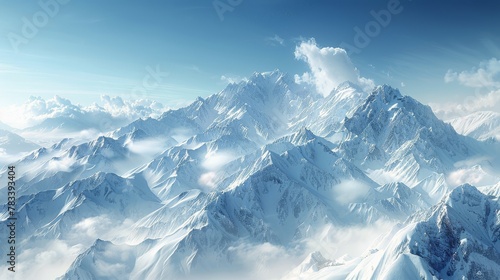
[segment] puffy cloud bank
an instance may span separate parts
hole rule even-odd
[[[329,95],[337,86],[344,82],[349,81],[360,86],[366,90],[372,89],[375,85],[373,81],[369,79],[361,77],[358,70],[351,61],[345,49],[339,48],[327,47],[319,48],[314,39],[302,42],[295,48],[295,59],[306,61],[311,71],[303,74],[301,76],[297,75],[295,77],[296,82],[309,84],[315,86],[316,90],[325,96]]]
[[[459,72],[448,70],[444,77],[444,81],[447,83],[457,82],[461,85],[472,88],[474,93],[459,102],[450,102],[443,104],[430,104],[437,115],[443,119],[450,119],[465,116],[478,111],[493,111],[500,112],[500,60],[492,57],[491,59],[480,63],[479,67],[475,67],[468,71],[463,71]]]
[[[113,97],[102,95],[100,104],[95,103],[89,106],[82,106],[77,104],[73,104],[69,99],[57,96],[47,100],[40,97],[30,97],[28,101],[21,105],[12,105],[0,111],[0,120],[5,123],[15,128],[21,129],[30,127],[41,126],[50,129],[56,127],[65,121],[69,127],[60,127],[60,128],[77,130],[90,129],[105,132],[137,119],[147,117],[157,117],[167,109],[159,102],[144,99],[134,100],[125,100],[120,97]]]
[[[470,87],[477,88],[483,87],[496,88],[500,88],[500,60],[495,58],[491,58],[490,60],[481,62],[478,68],[474,68],[469,71],[455,72],[449,69],[444,78],[447,83],[456,81],[463,85]]]

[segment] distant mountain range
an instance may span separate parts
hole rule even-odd
[[[482,112],[477,112],[464,117],[462,117],[450,120],[449,122],[455,129],[459,133],[468,136],[472,137],[479,140],[495,139],[500,142],[500,113],[496,112],[486,111],[480,111]]]
[[[60,279],[235,279],[259,279],[263,277],[293,279],[457,279],[463,276],[469,279],[495,279],[500,277],[500,248],[498,244],[498,196],[488,196],[469,185],[458,185],[453,178],[466,171],[471,176],[474,165],[493,178],[499,178],[500,143],[457,133],[453,126],[438,119],[430,108],[386,85],[376,87],[372,92],[365,92],[353,83],[342,83],[326,97],[308,92],[290,77],[278,71],[254,74],[248,81],[228,85],[226,89],[207,98],[199,98],[187,107],[167,111],[158,118],[140,119],[89,142],[77,143],[65,139],[49,148],[40,148],[15,163],[18,167],[19,225],[19,242],[33,251],[42,250],[40,243],[57,241],[75,249],[76,254],[66,256],[73,264],[54,268]],[[341,245],[330,240],[344,230],[377,227],[381,222],[395,225],[377,245],[363,255],[350,258],[335,255],[334,248]],[[475,130],[486,136],[494,126],[480,125]],[[500,185],[480,186],[494,195]],[[7,216],[2,214],[0,222],[5,225]]]

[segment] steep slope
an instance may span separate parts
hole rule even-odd
[[[498,279],[500,275],[500,242],[498,236],[500,229],[500,221],[498,215],[500,208],[497,197],[489,197],[482,194],[475,188],[469,185],[464,185],[455,189],[437,205],[421,217],[415,216],[416,222],[412,222],[397,232],[384,250],[376,253],[362,261],[347,279],[353,279],[360,277],[367,278],[372,277],[384,279],[419,279],[423,276],[433,279],[461,279],[465,277],[469,279]],[[366,269],[375,266],[374,270]]]
[[[92,280],[97,278],[100,279],[123,279],[124,275],[129,275],[135,266],[135,259],[141,252],[147,250],[151,245],[152,241],[147,241],[138,246],[118,245],[114,244],[111,242],[97,239],[92,246],[79,256],[64,275],[58,278],[59,280],[66,279]]]
[[[310,96],[296,85],[292,78],[278,71],[274,71],[260,74],[256,73],[246,82],[229,85],[224,91],[209,98],[208,101],[213,103],[215,108],[219,111],[219,116],[208,129],[208,133],[214,132],[218,133],[227,129],[238,130],[246,137],[252,141],[261,145],[273,140],[285,134],[289,134],[288,127],[288,121],[309,104],[303,101],[310,100]]]
[[[197,103],[201,105],[204,102],[201,98],[189,107],[175,110],[170,110],[164,113],[157,119],[152,118],[140,119],[111,133],[110,136],[114,138],[118,138],[137,130],[143,131],[150,137],[171,137],[180,142],[202,131],[202,128],[192,119],[197,116],[189,116],[190,111],[186,108],[196,107]]]
[[[19,232],[18,237],[22,239],[29,236],[57,237],[64,238],[70,231],[74,225],[88,218],[96,217],[104,215],[113,220],[138,219],[161,206],[156,196],[152,193],[144,182],[124,179],[113,174],[98,173],[89,178],[72,182],[59,189],[39,192],[37,194],[19,197],[17,217],[19,221],[18,226]],[[6,211],[2,211],[1,223],[6,223]]]
[[[222,183],[223,190],[206,194],[198,190],[188,190],[167,201],[162,208],[138,221],[125,241],[129,244],[140,244],[149,239],[156,239],[151,248],[136,259],[136,266],[129,276],[134,279],[157,278],[163,275],[173,275],[177,277],[224,271],[242,265],[232,248],[238,248],[244,244],[262,244],[268,243],[272,246],[287,246],[294,244],[300,248],[302,240],[315,235],[316,231],[330,224],[341,226],[358,224],[373,223],[382,218],[400,218],[405,212],[400,209],[411,204],[412,199],[420,201],[419,194],[413,192],[403,185],[387,186],[377,189],[374,183],[353,165],[343,160],[324,144],[329,142],[304,129],[275,143],[282,148],[286,146],[291,147],[278,154],[266,148],[253,155],[240,159],[246,167],[227,183]],[[350,187],[355,187],[356,182],[364,186],[364,193],[353,197],[338,199]],[[286,138],[302,143],[302,145],[284,144]],[[396,193],[394,200],[388,199],[392,193]],[[407,209],[421,210],[417,201],[415,208]],[[374,193],[378,193],[377,198],[370,198]],[[422,207],[426,206],[425,202],[420,202]],[[356,204],[364,207],[355,208]],[[76,263],[74,269],[79,269]],[[93,254],[99,253],[94,249]]]
[[[53,279],[44,274],[35,275],[47,267],[51,267],[51,276],[57,276],[62,275],[80,253],[93,243],[96,238],[116,238],[125,234],[131,224],[140,218],[158,209],[161,205],[157,199],[144,182],[124,179],[113,174],[98,173],[90,178],[73,182],[59,189],[40,192],[34,195],[22,196],[18,198],[18,209],[16,215],[16,248],[20,248],[20,258],[25,258],[25,264],[19,265],[17,273],[25,279],[32,279],[36,277],[43,279]],[[0,220],[0,224],[5,227],[9,222],[6,218],[7,209],[3,205]],[[125,260],[120,257],[113,259],[115,268],[120,267]],[[53,264],[45,258],[47,254],[57,256],[48,258],[57,262]],[[5,254],[6,246],[1,246],[0,253]],[[108,259],[112,254],[109,250],[104,259]],[[102,274],[93,274],[94,279]],[[96,270],[102,270],[102,266],[98,266]],[[1,265],[2,269],[6,271],[5,265]],[[33,269],[41,270],[33,272]]]
[[[446,174],[456,169],[455,163],[486,153],[480,149],[480,144],[473,140],[457,134],[450,125],[443,122],[435,117],[430,107],[423,105],[410,97],[401,95],[399,91],[388,86],[380,86],[367,98],[365,103],[357,109],[351,118],[347,118],[344,123],[345,140],[340,143],[338,151],[347,158],[358,164],[371,173],[372,178],[379,182],[401,181],[411,187],[421,184],[429,187],[425,191],[429,192],[433,190],[440,195],[446,192],[446,186],[439,184],[438,174]],[[444,191],[436,191],[436,189],[443,189]]]
[[[40,148],[22,159],[12,164],[19,166],[17,176],[18,195],[23,195],[34,194],[40,191],[51,190],[57,189],[72,181],[89,177],[99,172],[114,173],[121,175],[125,174],[129,171],[140,166],[155,156],[134,150],[134,144],[137,145],[149,139],[142,131],[137,130],[118,139],[110,138],[103,136],[91,141],[73,145],[69,140],[65,139],[49,148]],[[154,143],[160,147],[164,146],[167,147],[173,145],[176,141],[170,138],[165,138]],[[0,176],[0,178],[6,175],[5,171]]]
[[[216,177],[224,178],[226,171],[222,167],[231,161],[240,157],[251,153],[258,149],[257,145],[242,135],[235,132],[236,133],[223,135],[214,140],[210,140],[210,137],[205,134],[198,135],[187,140],[184,144],[175,146],[166,150],[160,155],[150,162],[137,170],[133,176],[147,181],[152,191],[165,201],[174,197],[185,191],[196,189],[206,192],[210,192],[215,189],[215,183]]]
[[[40,148],[15,164],[19,169],[17,180],[20,210],[19,238],[27,248],[38,245],[35,241],[65,240],[79,235],[74,231],[85,227],[85,243],[80,243],[79,255],[62,279],[122,278],[139,279],[155,279],[191,277],[205,279],[236,271],[239,278],[262,279],[266,267],[273,267],[279,261],[297,264],[307,253],[329,246],[320,242],[343,232],[375,229],[380,222],[402,222],[410,215],[428,209],[443,197],[456,182],[471,180],[468,163],[472,162],[484,174],[495,170],[495,141],[480,142],[456,133],[452,126],[437,119],[429,108],[387,86],[380,86],[370,95],[349,82],[341,84],[327,97],[308,93],[289,76],[278,71],[254,75],[241,83],[228,85],[226,89],[207,98],[199,98],[187,107],[168,111],[157,119],[140,119],[107,135],[88,141],[63,141],[49,148]],[[455,235],[480,225],[468,211],[484,214],[477,207],[454,214],[459,201],[452,194],[425,215],[414,216],[401,234],[391,239],[402,228],[395,228],[376,250],[370,251],[362,258],[329,261],[318,253],[311,254],[296,273],[344,279],[349,273],[353,277],[392,277],[408,265],[408,278],[417,273],[429,278],[445,276],[451,266],[473,268],[470,260],[487,265],[495,258],[468,256],[469,260],[437,257],[456,249]],[[479,229],[466,240],[478,239],[471,248],[485,256],[476,244],[490,244],[498,232]],[[479,205],[488,205],[491,211],[486,222],[493,226],[496,199],[481,197]],[[408,234],[428,247],[403,242]],[[95,228],[96,217],[105,217],[105,226]],[[465,230],[453,227],[467,222],[475,223]],[[497,195],[496,186],[489,186],[484,192]],[[477,196],[467,187],[460,187],[467,196]],[[426,230],[416,230],[411,224],[425,224]],[[398,257],[407,245],[410,256]],[[112,233],[114,228],[125,229],[118,235]],[[273,271],[284,272],[285,265]],[[446,227],[449,219],[454,224]]]
[[[5,130],[0,130],[0,153],[9,154],[13,154],[24,153],[32,151],[38,149],[40,146],[27,140],[16,134]]]
[[[369,191],[362,202],[355,203],[351,203],[349,208],[350,212],[363,216],[365,221],[370,222],[374,222],[382,218],[403,221],[413,213],[426,209],[432,205],[432,200],[426,193],[422,193],[410,188],[403,183],[397,182],[399,183],[392,183],[381,186]]]
[[[359,161],[363,164],[368,164],[380,160],[389,159],[394,154],[405,156],[415,150],[425,158],[421,159],[430,161],[431,156],[438,158],[445,156],[446,162],[436,163],[432,167],[443,169],[451,162],[462,159],[471,153],[465,139],[460,137],[451,126],[444,123],[434,116],[430,107],[423,105],[410,97],[401,95],[399,91],[388,86],[382,86],[377,88],[361,107],[355,112],[353,116],[345,121],[345,127],[349,135],[345,142],[345,154],[351,158]],[[346,153],[351,143],[362,143],[365,149],[351,149],[351,153]],[[429,148],[436,151],[428,151],[429,155],[424,154],[423,148]],[[429,142],[427,145],[423,144],[424,141]]]
[[[481,111],[466,116],[453,119],[448,121],[455,129],[459,133],[463,135],[469,136],[481,141],[486,140],[491,138],[496,139],[500,142],[500,113],[496,112],[486,111]]]
[[[37,149],[41,147],[40,146],[27,140],[20,136],[14,133],[4,130],[0,129],[0,167],[10,164],[17,161],[28,153]]]
[[[329,138],[334,135],[337,131],[341,129],[341,125],[346,117],[351,117],[358,107],[362,104],[369,94],[365,92],[356,85],[349,82],[344,82],[334,89],[330,95],[325,98],[321,97],[307,101],[303,101],[311,104],[307,106],[301,111],[298,111],[296,116],[290,121],[290,130],[296,130],[299,126],[307,127],[317,135]]]
[[[221,163],[225,163],[258,150],[260,146],[274,140],[287,132],[287,121],[293,116],[295,111],[305,104],[302,99],[307,95],[300,92],[292,80],[286,75],[278,71],[267,73],[255,74],[247,81],[236,84],[231,84],[224,90],[203,100],[199,99],[189,106],[178,110],[176,114],[182,114],[188,121],[195,121],[203,132],[194,134],[183,143],[166,151],[146,166],[136,171],[136,175],[147,180],[151,188],[163,200],[174,197],[184,191],[196,188],[208,191],[212,188],[217,178],[224,180],[227,176],[226,172],[220,169]],[[158,122],[163,122],[167,119],[159,118]],[[176,126],[172,122],[168,122],[170,126]],[[237,166],[233,172],[237,171]]]
[[[463,185],[455,189],[450,193],[439,203],[425,212],[415,214],[408,220],[404,226],[396,226],[391,233],[387,234],[374,249],[370,249],[364,257],[344,264],[334,263],[327,263],[324,267],[308,273],[311,279],[341,279],[342,275],[344,279],[481,279],[498,279],[500,275],[500,241],[499,237],[500,226],[498,197],[486,196],[470,185]]]
[[[78,143],[75,148],[43,149],[17,163],[23,166],[31,166],[19,174],[19,183],[21,187],[21,194],[33,193],[51,188],[55,189],[73,180],[87,177],[99,171],[116,173],[120,175],[128,174],[145,162],[134,165],[136,155],[123,139],[128,137],[130,143],[130,135],[141,134],[142,138],[161,139],[166,149],[184,141],[188,141],[184,146],[187,150],[206,144],[206,153],[212,153],[226,149],[236,157],[252,152],[261,146],[289,133],[289,126],[297,126],[302,122],[291,121],[298,113],[310,109],[311,101],[321,108],[320,96],[307,94],[288,76],[278,71],[260,74],[256,73],[247,81],[236,84],[231,84],[224,90],[205,99],[199,98],[187,107],[166,112],[158,119],[139,120],[114,132],[112,137],[102,137],[86,143]],[[351,97],[358,94],[347,82],[324,104],[323,112],[336,102],[343,104],[336,109],[352,106]],[[176,172],[163,169],[153,175],[155,179],[151,187],[156,188],[171,189],[165,183],[165,179]],[[333,117],[326,111],[317,117],[325,117],[329,120],[316,128],[326,134],[330,128],[320,129],[320,127],[337,127],[338,114]],[[310,119],[302,124],[322,123]],[[183,185],[197,183],[186,179]],[[197,167],[199,172],[206,171]],[[162,175],[170,173],[166,177]]]
[[[308,94],[295,83],[292,78],[277,70],[272,72],[256,73],[247,80],[236,84],[229,84],[224,90],[205,99],[199,98],[189,106],[180,109],[167,111],[158,119],[139,120],[114,132],[112,136],[116,138],[137,129],[141,129],[151,136],[160,136],[169,135],[181,142],[202,132],[213,140],[219,136],[237,132],[254,142],[264,144],[275,139],[280,136],[287,133],[288,121],[319,97]]]

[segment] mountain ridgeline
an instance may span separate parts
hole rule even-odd
[[[458,134],[451,125],[439,120],[429,107],[387,85],[378,86],[371,92],[365,92],[356,85],[348,82],[341,84],[326,97],[313,93],[279,71],[255,74],[246,81],[229,85],[222,91],[206,98],[199,98],[187,107],[167,111],[158,118],[140,119],[89,142],[72,144],[65,140],[49,148],[39,148],[17,163],[20,228],[19,237],[24,247],[36,249],[44,242],[62,240],[70,246],[80,245],[78,253],[70,256],[72,263],[60,269],[60,279],[193,279],[232,278],[255,279],[265,274],[272,278],[312,279],[457,279],[463,276],[469,279],[495,279],[500,277],[498,197],[485,195],[472,186],[456,184],[457,171],[470,171],[469,161],[483,168],[491,178],[499,179],[494,160],[487,160],[500,150],[497,143],[483,142]],[[331,249],[339,244],[329,238],[349,229],[379,227],[380,223],[397,224],[368,254],[354,256],[350,261],[328,260],[320,254],[326,252],[329,258],[339,258]],[[92,221],[104,221],[107,226],[81,232]],[[498,186],[482,186],[493,194]],[[7,216],[2,214],[0,223],[7,224]],[[78,233],[86,236],[78,241],[74,238]]]

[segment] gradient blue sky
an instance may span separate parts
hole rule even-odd
[[[158,87],[147,91],[148,97],[174,107],[200,96],[207,96],[224,88],[227,81],[221,80],[222,76],[236,79],[260,72],[278,69],[291,74],[301,74],[308,70],[307,64],[294,58],[294,50],[301,41],[314,37],[320,47],[339,47],[343,42],[352,44],[356,26],[363,28],[373,18],[369,11],[385,9],[389,0],[379,1],[244,0],[231,11],[224,13],[224,20],[220,19],[211,0],[155,0],[143,1],[93,0],[79,1],[73,0],[59,7],[59,11],[26,43],[20,44],[17,53],[10,42],[9,34],[15,33],[21,35],[24,17],[31,21],[41,8],[37,1],[0,1],[0,104],[22,103],[31,95],[49,98],[57,94],[84,105],[98,100],[101,94],[130,97],[134,87],[142,85],[142,79],[147,75],[146,66],[157,67],[169,74]],[[353,54],[351,58],[363,77],[371,78],[378,84],[388,83],[425,103],[460,99],[473,93],[473,89],[454,83],[445,83],[444,76],[449,69],[460,72],[478,67],[481,62],[500,57],[500,1],[435,1],[401,0],[402,12],[393,16],[389,25],[381,30],[359,54]],[[271,38],[282,38],[281,43]],[[220,0],[225,3],[231,0]]]

